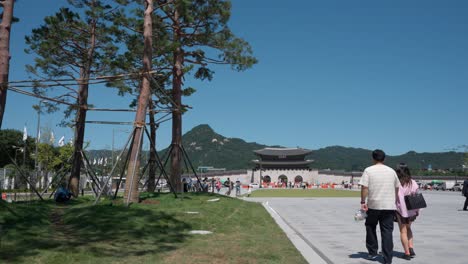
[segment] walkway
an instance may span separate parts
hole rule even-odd
[[[312,251],[321,257],[324,263],[332,264],[369,264],[383,262],[382,256],[378,258],[377,262],[366,260],[367,253],[365,246],[365,231],[364,222],[355,222],[353,218],[355,211],[360,208],[359,198],[246,198],[246,200],[261,202],[268,202],[269,207],[276,211],[286,224],[281,227],[287,232],[288,227],[309,246],[298,249],[304,254],[308,255]],[[460,211],[465,199],[459,193],[428,191],[424,193],[429,207],[424,210],[414,224],[416,258],[409,261],[400,258],[403,252],[399,237],[398,227],[395,223],[394,238],[394,264],[405,263],[417,264],[438,263],[463,264],[468,263],[468,230],[467,226],[468,220],[468,211]]]

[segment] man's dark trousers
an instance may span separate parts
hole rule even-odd
[[[382,251],[384,259],[384,263],[392,263],[393,243],[393,235],[392,235],[394,227],[394,218],[395,210],[379,210],[369,209],[367,212],[367,218],[365,223],[366,227],[366,246],[370,255],[377,255],[378,251],[378,243],[376,229],[377,224],[379,224],[381,232],[382,246]]]
[[[464,204],[463,210],[467,210],[468,204],[468,180],[465,180],[463,183],[462,195],[466,197],[465,203]]]

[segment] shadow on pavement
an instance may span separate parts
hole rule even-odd
[[[354,259],[361,259],[369,261],[374,262],[384,263],[383,257],[380,251],[376,258],[372,259],[369,259],[368,257],[368,253],[366,252],[356,252],[358,253],[351,254],[350,253],[349,258]],[[402,258],[404,254],[403,252],[395,251],[394,250],[392,254],[394,258]]]

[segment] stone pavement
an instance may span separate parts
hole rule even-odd
[[[278,213],[287,226],[286,229],[292,229],[309,247],[298,247],[305,257],[308,251],[312,251],[321,257],[324,263],[333,264],[361,264],[384,263],[381,256],[375,261],[366,260],[367,252],[365,245],[365,230],[364,221],[355,222],[353,218],[354,214],[360,207],[360,198],[244,198],[249,201],[262,202]],[[424,195],[428,204],[428,208],[424,209],[413,225],[414,239],[414,245],[416,257],[410,261],[405,260],[401,258],[404,252],[399,237],[399,230],[396,222],[394,228],[394,264],[406,263],[419,264],[437,263],[452,264],[468,264],[468,211],[460,211],[465,198],[458,192],[448,192],[425,191]],[[378,226],[378,237],[380,243],[380,234]],[[283,224],[283,229],[287,233]]]

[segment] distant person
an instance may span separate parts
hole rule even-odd
[[[360,182],[361,188],[361,209],[367,212],[367,218],[365,222],[366,230],[366,246],[369,254],[367,259],[374,260],[378,257],[378,244],[376,228],[378,223],[380,225],[383,257],[385,264],[392,263],[393,243],[393,238],[394,218],[396,207],[396,198],[398,194],[398,189],[400,186],[400,182],[395,171],[391,168],[383,164],[385,158],[385,154],[381,149],[377,149],[372,152],[372,157],[374,165],[366,168],[362,175]]]
[[[212,192],[213,194],[215,189],[215,185],[216,179],[215,178],[211,178],[210,184],[210,188]]]
[[[58,203],[63,203],[68,202],[71,198],[72,195],[70,191],[67,189],[63,187],[59,187],[57,191],[55,192],[54,196],[54,200]]]
[[[226,178],[228,179],[224,182],[224,185],[228,187],[228,189],[225,194],[226,195],[230,196],[231,192],[231,183],[230,178]]]
[[[215,185],[217,192],[218,194],[220,192],[221,186],[221,182],[219,178],[217,178]]]
[[[203,190],[201,191],[205,192],[208,192],[209,182],[207,177],[205,177],[202,181],[202,188]]]
[[[419,209],[408,210],[404,199],[405,196],[417,193],[419,187],[416,181],[414,181],[411,177],[410,171],[406,164],[402,163],[398,165],[396,171],[397,175],[400,181],[401,187],[399,188],[397,200],[396,205],[397,209],[396,216],[399,226],[400,232],[400,237],[403,248],[405,252],[404,253],[403,259],[409,260],[415,256],[413,241],[413,232],[411,226],[414,221],[419,214]]]
[[[194,185],[191,177],[188,177],[187,184],[188,186],[187,187],[188,191],[194,191]]]
[[[183,191],[184,193],[188,192],[188,184],[186,178],[183,178],[182,181],[183,187]]]
[[[240,196],[241,194],[241,183],[238,179],[236,182],[235,189],[236,187],[236,196]]]
[[[463,185],[462,191],[462,195],[466,197],[465,202],[463,208],[464,211],[467,211],[468,209],[467,210],[468,204],[468,179],[466,180],[464,180]]]

